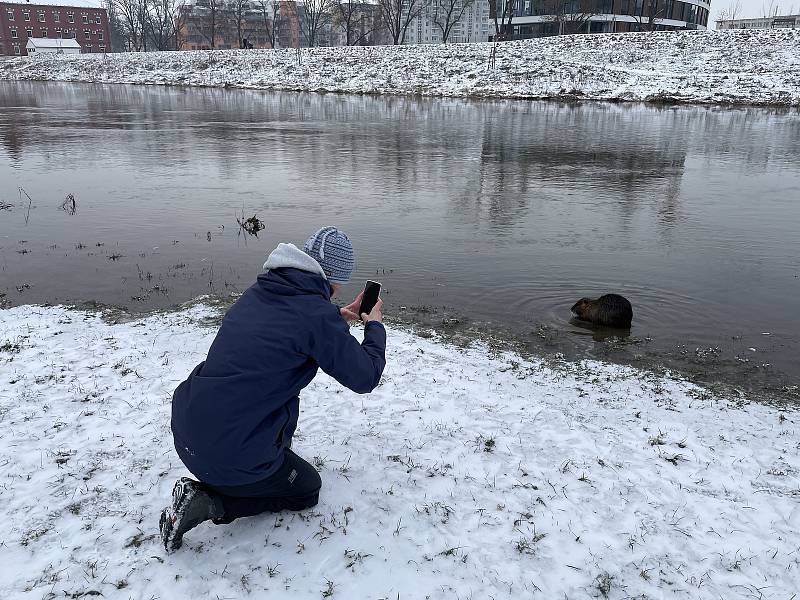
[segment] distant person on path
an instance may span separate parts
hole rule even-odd
[[[314,467],[290,450],[299,414],[299,392],[311,382],[319,368],[356,393],[370,393],[378,384],[385,366],[386,333],[382,324],[381,299],[370,314],[357,315],[362,295],[340,310],[330,300],[350,278],[354,267],[354,251],[348,236],[334,227],[321,228],[307,240],[302,251],[291,244],[281,244],[269,255],[262,274],[228,311],[207,356],[175,390],[172,402],[172,429],[176,451],[188,470],[200,480],[183,477],[174,485],[172,505],[162,511],[159,529],[167,552],[181,548],[183,535],[207,519],[222,525],[243,517],[283,510],[300,510],[317,505],[322,480]],[[365,323],[364,340],[361,344],[351,335],[347,321],[360,319]]]

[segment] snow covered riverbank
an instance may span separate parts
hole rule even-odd
[[[45,55],[0,62],[0,79],[234,87],[306,91],[509,98],[571,98],[626,101],[665,101],[703,103],[800,106],[800,30],[709,31],[698,31],[564,36],[498,44],[495,65],[490,67],[491,44],[467,44],[304,49],[298,54],[295,50],[261,51],[206,51],[65,56]]]
[[[187,535],[184,549],[167,557],[157,540],[157,519],[176,478],[186,473],[172,449],[169,427],[170,391],[205,354],[215,332],[212,308],[200,306],[117,325],[106,324],[98,315],[59,308],[26,306],[0,311],[0,557],[0,597],[201,598],[264,597],[265,589],[275,598],[693,598],[790,598],[800,587],[800,413],[751,404],[733,405],[687,383],[612,365],[531,362],[478,345],[466,351],[390,327],[387,369],[380,387],[371,396],[356,396],[321,374],[303,394],[296,450],[318,466],[325,484],[316,510],[242,520],[228,527],[203,526]]]

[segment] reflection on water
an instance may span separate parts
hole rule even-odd
[[[358,253],[356,281],[377,277],[384,281],[388,311],[402,306],[451,311],[473,321],[489,322],[534,340],[544,337],[592,354],[605,340],[571,324],[569,308],[579,297],[621,292],[633,302],[635,315],[630,341],[639,355],[668,354],[692,365],[708,353],[753,374],[778,380],[780,370],[796,376],[800,326],[795,307],[800,284],[800,120],[797,113],[752,109],[416,99],[121,86],[0,83],[0,201],[19,205],[0,212],[0,291],[10,303],[93,299],[141,310],[171,305],[199,294],[239,292],[251,282],[266,251],[279,241],[301,241],[320,224],[335,223],[352,234]],[[268,226],[256,239],[240,235],[235,218],[256,213]],[[35,199],[27,226],[17,195],[20,185]],[[58,209],[69,192],[77,199],[74,217]]]
[[[571,318],[569,324],[578,329],[570,332],[576,335],[586,335],[591,336],[594,341],[599,342],[615,339],[626,339],[630,338],[631,332],[629,328],[622,329],[603,326],[594,325],[576,318]]]

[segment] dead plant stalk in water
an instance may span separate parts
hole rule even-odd
[[[25,218],[25,224],[27,225],[29,221],[30,212],[32,207],[32,199],[28,193],[20,186],[18,188],[19,192],[20,202],[22,202],[22,196],[23,194],[27,197],[29,201]]]

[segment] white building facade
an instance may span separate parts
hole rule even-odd
[[[487,42],[490,36],[489,0],[475,0],[464,9],[460,19],[452,28],[446,43]],[[407,31],[405,44],[421,44],[442,43],[442,30],[436,23],[436,0],[432,0],[420,16],[411,22]],[[452,14],[457,14],[461,12],[461,6],[457,5],[456,11]]]
[[[753,29],[800,28],[800,15],[787,15],[785,16],[777,16],[761,18],[747,19],[721,20],[716,21],[717,30],[736,29]]]

